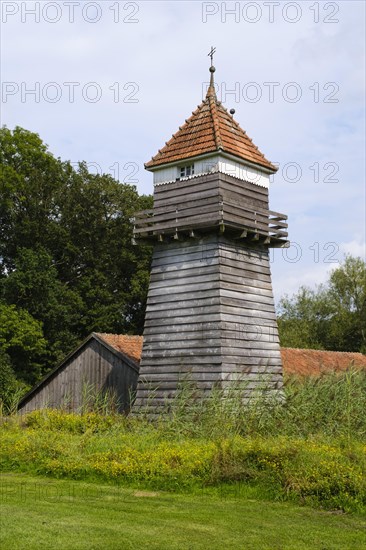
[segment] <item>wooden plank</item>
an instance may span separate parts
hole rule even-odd
[[[240,275],[237,275],[237,269],[225,266],[220,266],[220,279],[222,283],[222,288],[226,288],[236,290],[238,290],[242,284],[247,284],[254,287],[259,288],[271,288],[271,279],[270,274],[264,275],[260,273],[247,270],[240,270]]]
[[[168,213],[173,212],[177,209],[180,211],[186,211],[193,212],[199,209],[218,205],[222,202],[222,198],[218,191],[219,190],[211,190],[207,192],[199,194],[200,196],[193,195],[195,199],[192,199],[192,194],[183,199],[180,197],[170,201],[170,204],[166,204],[163,206],[156,205],[153,210],[154,218],[166,215]],[[149,214],[148,210],[146,214]]]
[[[219,314],[209,315],[199,315],[195,316],[194,322],[189,323],[186,316],[178,317],[174,318],[174,323],[176,326],[180,325],[189,326],[192,324],[196,325],[197,323],[210,322],[220,321],[221,319]],[[145,324],[146,328],[150,327],[165,326],[171,327],[172,323],[171,319],[151,319],[147,318]],[[251,318],[243,316],[243,317],[234,320],[234,322],[248,322],[249,324]],[[231,320],[229,319],[223,319],[226,320]]]
[[[167,397],[167,391],[170,390],[173,396],[176,391],[177,385],[177,380],[173,379],[172,381],[165,382],[161,381],[161,382],[156,381],[151,383],[152,389],[154,390],[152,403],[151,401],[150,406],[153,409],[156,402],[157,402],[158,398],[156,394],[160,394],[154,388],[161,390],[160,395],[165,396],[160,399],[163,404]],[[195,386],[199,389],[204,389],[211,390],[213,386],[215,379],[208,382],[200,381],[196,381]],[[152,390],[146,394],[147,397]],[[139,389],[138,392],[138,398],[140,398],[139,395]],[[136,403],[135,406],[139,406]]]
[[[202,333],[206,338],[212,338],[217,337],[220,321],[212,322],[207,321],[206,323],[195,323],[193,322],[189,324],[170,326],[167,330],[166,327],[162,327],[155,323],[150,326],[145,326],[144,333],[145,343],[149,342],[152,336],[167,340],[167,338],[176,338],[180,339],[182,336],[188,338],[198,338],[202,337]],[[204,324],[206,328],[202,328]]]
[[[231,314],[236,315],[240,314],[245,313],[249,310],[257,313],[263,315],[268,312],[273,312],[274,308],[271,304],[255,302],[250,302],[243,300],[241,302],[237,302],[234,304],[227,304],[221,303],[220,309],[221,313],[230,315]]]
[[[224,220],[230,220],[237,221],[242,224],[252,226],[253,224],[260,229],[264,231],[268,230],[269,221],[268,212],[264,212],[261,208],[254,209],[252,205],[247,205],[243,206],[239,204],[235,204],[234,202],[229,202],[224,200],[223,202]]]
[[[141,358],[141,367],[146,363],[150,366],[161,366],[165,365],[174,367],[177,363],[177,357],[164,357],[156,355],[155,357]],[[203,355],[199,355],[195,356],[194,361],[195,365],[208,365],[221,364],[222,360],[220,355],[213,355],[211,356]],[[192,355],[182,353],[179,357],[179,361],[178,362],[179,366],[185,364],[191,367],[192,365]]]
[[[271,379],[282,380],[282,370],[281,366],[273,365],[269,367],[266,365],[237,365],[234,371],[233,369],[233,365],[229,364],[223,363],[221,368],[223,375],[228,374],[234,373],[243,374],[249,377],[256,377],[260,374],[260,379],[262,383],[267,379],[262,375],[267,375]]]
[[[259,294],[258,295],[247,292],[243,292],[241,296],[239,292],[237,292],[237,296],[233,297],[229,297],[221,296],[221,304],[230,307],[241,307],[244,303],[253,308],[253,304],[257,304],[268,305],[272,308],[274,307],[274,301],[273,297],[264,296]]]
[[[184,277],[172,279],[167,277],[161,277],[161,276],[157,279],[151,276],[150,288],[151,290],[160,289],[164,287],[166,289],[170,287],[186,285],[195,285],[191,288],[197,288],[197,290],[207,288],[207,284],[214,282],[219,280],[219,273],[211,272],[203,275],[188,277]],[[199,285],[200,283],[205,284],[206,282],[206,286],[200,287]]]
[[[211,227],[217,225],[221,219],[220,207],[210,209],[210,212],[203,215],[198,214],[190,217],[189,213],[186,217],[177,217],[176,221],[169,220],[165,222],[153,223],[154,220],[151,221],[151,225],[144,227],[142,223],[134,229],[134,234],[138,235],[143,233],[154,232],[154,233],[167,231],[175,228],[183,230],[184,229],[196,228],[209,226]]]
[[[250,182],[245,181],[226,174],[219,174],[219,186],[220,190],[223,189],[232,190],[242,195],[246,195],[252,193],[256,197],[261,197],[268,198],[268,188],[256,185]]]
[[[219,378],[221,375],[221,365],[212,365],[209,369],[202,371],[202,365],[183,365],[178,368],[176,366],[173,371],[169,371],[169,375],[171,373],[174,375],[178,376],[181,381],[185,380],[189,380],[189,375],[192,374],[192,375],[199,374],[204,377],[207,371],[215,378]],[[153,367],[146,367],[146,375],[149,375],[149,381],[151,374],[159,375],[163,375],[163,379],[167,377],[167,370],[165,366],[157,366]],[[193,377],[196,379],[196,376]]]
[[[241,350],[241,352],[237,354],[223,353],[222,356],[223,363],[228,364],[234,364],[242,366],[253,364],[260,364],[263,366],[271,367],[269,366],[274,365],[281,366],[281,355],[278,347],[278,350],[274,349],[270,350],[263,350],[257,349],[249,350]]]
[[[147,344],[144,347],[144,351],[182,349],[195,349],[199,348],[201,349],[209,347],[212,349],[218,349],[221,344],[220,334],[218,333],[216,338],[205,338],[203,337],[199,338],[200,334],[194,333],[192,338],[188,338],[186,333],[181,333],[180,335],[176,335],[176,338],[168,338],[157,340],[150,337]],[[221,351],[219,349],[217,353]]]
[[[166,312],[170,309],[175,311],[184,308],[193,309],[209,307],[215,307],[219,306],[221,302],[219,295],[214,297],[206,298],[194,298],[182,300],[177,300],[166,302],[162,302],[154,303],[150,300],[147,305],[146,310],[147,311],[159,312],[157,311]]]
[[[270,265],[258,265],[253,262],[249,262],[239,257],[236,259],[231,257],[221,256],[220,259],[220,268],[224,266],[249,272],[255,272],[261,275],[270,275]]]
[[[173,284],[169,281],[165,281],[165,284],[155,283],[155,287],[150,289],[149,293],[148,298],[154,298],[160,295],[161,297],[163,290],[168,297],[169,295],[169,301],[173,302],[175,301],[173,297],[177,295],[177,300],[184,300],[190,295],[191,295],[197,291],[203,291],[207,288],[207,284],[204,282],[192,282],[192,284],[187,283],[182,287],[177,281],[177,284]],[[211,289],[220,289],[220,282],[218,277],[216,280],[211,281],[210,285]],[[190,280],[194,281],[194,277]]]
[[[230,185],[220,183],[219,193],[223,196],[224,201],[229,201],[236,202],[239,204],[249,204],[255,207],[266,209],[268,208],[268,196],[264,195],[260,196],[255,191],[237,188],[238,187],[234,188]]]
[[[175,339],[167,338],[156,341],[149,338],[149,343],[144,346],[144,353],[149,352],[169,350],[187,350],[199,349],[203,350],[209,347],[211,349],[215,349],[217,353],[240,356],[242,351],[248,352],[254,350],[259,350],[263,351],[267,350],[279,350],[279,346],[278,342],[249,340],[221,339],[218,334],[218,338],[204,338],[198,339],[197,334],[195,339],[190,339],[186,337],[185,339]],[[181,338],[187,335],[185,334],[180,334]]]
[[[215,260],[217,264],[219,261],[219,252],[214,250],[207,250],[203,249],[187,254],[182,253],[180,254],[175,253],[174,249],[171,249],[169,254],[165,257],[159,257],[153,256],[152,262],[151,266],[153,271],[156,268],[162,267],[175,266],[180,269],[181,265],[185,264],[189,266],[194,262],[201,266],[207,263],[213,263],[210,261]]]
[[[227,288],[221,288],[219,292],[220,297],[225,298],[239,299],[243,294],[253,296],[253,300],[263,297],[273,302],[273,293],[271,288],[263,288],[260,286],[256,287],[252,285],[247,285],[241,284],[238,289],[235,289],[230,286]]]
[[[218,328],[214,330],[197,330],[173,332],[169,331],[168,334],[164,331],[153,332],[149,331],[147,335],[146,346],[153,344],[157,346],[164,346],[165,344],[170,345],[170,343],[175,346],[174,342],[186,342],[191,341],[192,343],[197,342],[205,342],[213,345],[214,342],[221,341],[222,332]],[[229,342],[232,340],[228,339],[226,340]]]
[[[162,245],[157,244],[154,248],[153,255],[157,258],[163,258],[172,253],[176,255],[184,254],[183,255],[196,253],[198,252],[202,252],[202,250],[211,250],[215,251],[217,248],[218,237],[215,235],[209,235],[211,236],[202,238],[198,241],[193,241],[189,240],[185,241],[172,243],[169,245],[166,244]]]
[[[171,319],[151,319],[147,318],[145,325],[147,329],[150,328],[159,330],[163,330],[162,327],[169,327],[167,334],[171,331],[191,331],[195,327],[201,323],[218,322],[230,322],[234,324],[238,324],[258,326],[273,326],[270,324],[276,322],[275,314],[267,314],[265,317],[258,314],[264,312],[255,312],[255,315],[249,310],[244,310],[242,315],[213,314],[196,316],[193,322],[190,317],[184,316],[178,317],[174,319],[174,327],[173,329]]]
[[[195,201],[193,206],[188,206],[183,202],[176,203],[173,208],[165,209],[153,209],[153,216],[140,217],[136,218],[136,225],[140,225],[144,223],[151,224],[155,226],[161,222],[174,220],[179,219],[194,218],[194,216],[201,215],[205,213],[217,212],[221,207],[221,200],[218,195],[215,200],[205,201]]]
[[[241,244],[237,242],[235,244],[221,240],[219,244],[220,257],[224,258],[233,259],[241,259],[248,263],[257,265],[261,265],[265,264],[268,265],[269,261],[269,257],[268,250],[266,249],[259,250],[255,248],[246,246],[245,244]]]
[[[154,192],[154,207],[160,207],[169,205],[170,204],[164,201],[183,200],[186,196],[190,201],[194,195],[195,196],[201,193],[215,189],[219,189],[218,183],[215,183],[211,181],[203,181],[199,182],[191,180],[188,182],[179,182],[179,187],[174,183],[162,186],[156,186]]]
[[[170,199],[162,195],[160,191],[155,190],[154,199],[154,210],[159,212],[166,208],[174,206],[178,203],[183,203],[187,205],[194,205],[197,200],[202,201],[210,200],[220,195],[218,186],[214,187],[210,186],[207,190],[202,190],[198,187],[193,193],[193,191],[182,196],[175,194]]]
[[[220,299],[227,299],[240,300],[244,292],[249,300],[256,301],[262,297],[267,299],[269,303],[273,303],[273,296],[271,290],[251,287],[252,286],[237,285],[238,289],[234,291],[231,284],[227,285],[229,288],[222,288],[220,284],[217,284],[216,287],[198,291],[197,290],[194,294],[185,292],[185,288],[180,289],[182,292],[170,294],[158,294],[149,296],[148,301],[148,305],[163,304],[168,304],[177,302],[182,303],[189,303],[198,300],[201,305],[207,304],[220,303]],[[173,307],[173,305],[169,305],[168,307]]]
[[[153,346],[144,348],[144,361],[150,361],[150,359],[169,359],[173,364],[180,363],[188,358],[193,359],[195,363],[203,358],[204,358],[210,361],[217,356],[219,357],[221,362],[220,346],[207,348],[202,346],[195,347],[189,346],[181,348],[173,347],[162,349],[162,348]]]
[[[259,325],[265,322],[265,321],[276,320],[275,312],[264,312],[257,310],[246,309],[241,313],[236,314],[232,313],[223,313],[220,320],[225,321],[248,324],[251,323]]]
[[[167,307],[174,307],[175,302],[183,302],[187,303],[198,300],[202,300],[202,305],[205,303],[209,303],[210,300],[217,299],[219,300],[219,286],[216,288],[211,288],[207,290],[196,291],[194,294],[183,292],[178,294],[159,294],[155,296],[149,296],[148,301],[148,305],[169,304]]]
[[[176,317],[190,316],[203,315],[209,315],[217,312],[224,307],[220,308],[218,304],[214,305],[198,306],[177,308],[165,309],[166,310],[160,308],[156,310],[152,307],[146,313],[146,318],[150,320],[151,319],[160,319],[163,315],[165,319],[173,319]]]
[[[256,347],[248,348],[235,348],[222,346],[221,353],[226,363],[233,358],[239,359],[245,361],[248,357],[257,358],[266,358],[271,361],[274,357],[277,360],[279,357],[279,348],[277,344],[272,345],[272,347],[260,348]]]
[[[221,306],[221,311],[228,311],[232,310],[234,311],[239,308],[260,309],[264,311],[273,311],[274,307],[274,302],[273,298],[269,299],[265,296],[257,297],[250,294],[245,294],[247,295],[236,298],[227,298],[221,297],[221,300],[219,302]]]

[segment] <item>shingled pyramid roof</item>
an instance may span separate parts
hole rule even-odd
[[[225,152],[265,168],[275,173],[278,169],[267,160],[240,126],[217,99],[213,77],[214,67],[210,67],[211,75],[211,80],[205,99],[165,145],[150,161],[145,164],[145,168],[151,169],[164,164],[182,161],[204,154],[218,152]]]

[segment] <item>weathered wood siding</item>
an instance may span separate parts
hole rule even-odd
[[[239,379],[245,381],[247,391],[260,386],[276,390],[282,388],[282,366],[278,333],[272,288],[268,248],[241,244],[237,245],[233,242],[222,238],[219,245],[220,267],[220,309],[222,324],[221,340],[222,364],[222,379],[226,385],[232,380]]]
[[[252,238],[254,235],[257,240],[271,247],[288,246],[287,237],[287,216],[268,210],[268,189],[249,182],[239,180],[226,174],[216,173],[173,182],[162,185],[156,186],[154,196],[154,208],[135,213],[133,234],[135,239],[145,238],[158,240],[191,236],[198,232],[220,229],[230,233],[234,239],[238,236]]]
[[[154,249],[144,331],[144,340],[136,402],[137,407],[147,404],[148,395],[154,393],[153,403],[157,404],[174,395],[178,382],[189,373],[189,377],[203,390],[210,390],[215,382],[221,385],[243,376],[250,389],[265,380],[278,389],[282,384],[281,360],[271,282],[268,249],[232,240],[214,232],[201,238],[157,244]],[[260,198],[252,197],[253,201],[267,201],[266,190],[261,188]],[[169,200],[169,190],[165,189],[165,200]]]
[[[206,175],[156,186],[154,190],[154,211],[159,212],[161,209],[163,213],[166,207],[184,202],[196,201],[206,197],[212,196],[212,192],[215,191],[226,199],[264,209],[268,209],[268,189],[249,182],[246,182],[229,175],[220,173],[215,173]]]
[[[114,392],[118,398],[120,406],[120,412],[129,410],[130,404],[130,392],[136,390],[138,372],[96,340],[92,339],[74,355],[69,358],[52,376],[44,381],[33,393],[20,409],[21,413],[44,408],[64,408],[71,411],[78,411],[83,404],[83,396],[89,387],[92,392],[105,391]]]

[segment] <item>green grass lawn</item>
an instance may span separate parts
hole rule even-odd
[[[0,477],[1,529],[0,545],[2,550],[39,549],[60,549],[65,550],[92,549],[160,549],[178,550],[221,549],[248,550],[253,549],[289,550],[306,549],[326,550],[343,549],[362,549],[366,547],[366,522],[361,516],[315,510],[286,503],[269,502],[255,498],[255,490],[247,488],[240,491],[234,489],[206,490],[192,494],[180,494],[134,490],[106,484],[54,479],[9,473]]]

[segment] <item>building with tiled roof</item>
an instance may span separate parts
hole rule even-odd
[[[58,365],[51,371],[27,393],[19,403],[19,410],[23,413],[42,408],[63,408],[67,410],[77,412],[88,405],[87,400],[92,401],[98,393],[108,393],[113,394],[118,402],[118,410],[125,413],[130,409],[131,397],[136,389],[137,385],[142,344],[142,337],[100,333],[92,333]]]
[[[26,412],[47,407],[52,408],[64,408],[75,411],[81,411],[84,388],[93,388],[100,391],[111,391],[115,393],[120,403],[120,412],[127,412],[130,407],[130,398],[136,389],[143,344],[143,336],[136,336],[102,333],[92,333],[80,346],[73,351],[53,370],[46,375],[21,401],[19,407],[20,412]],[[281,354],[284,373],[288,375],[309,376],[318,376],[331,372],[342,372],[352,367],[366,369],[366,356],[360,353],[340,352],[304,349],[281,348]]]
[[[234,110],[228,112],[216,97],[214,79],[215,68],[210,64],[210,82],[205,99],[179,129],[144,167],[153,172],[154,198],[153,209],[136,213],[134,219],[134,242],[144,239],[154,243],[150,283],[145,318],[144,337],[135,407],[157,407],[174,397],[181,376],[192,370],[193,381],[207,393],[215,386],[226,387],[239,378],[247,379],[246,391],[250,392],[261,384],[265,373],[270,379],[273,393],[281,391],[282,379],[282,366],[269,263],[269,247],[288,247],[287,216],[269,210],[269,194],[270,178],[277,169],[254,144],[234,118]],[[215,49],[211,48],[211,61]]]

